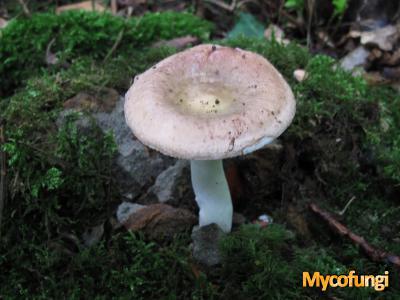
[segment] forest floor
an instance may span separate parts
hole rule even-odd
[[[0,204],[0,299],[91,299],[365,299],[400,299],[400,272],[396,255],[400,254],[400,95],[392,85],[371,84],[362,76],[355,76],[341,68],[337,60],[318,51],[305,47],[302,39],[287,44],[258,35],[259,22],[240,14],[230,31],[219,24],[213,24],[205,11],[200,18],[187,12],[154,12],[125,19],[104,13],[70,11],[57,16],[51,12],[31,10],[29,18],[20,7],[9,13],[19,15],[0,30],[0,165],[1,169]],[[154,48],[154,43],[189,35],[202,42],[243,48],[263,55],[282,73],[296,95],[297,111],[293,123],[275,145],[246,156],[227,160],[225,165],[230,183],[234,185],[234,210],[243,216],[246,224],[237,227],[220,242],[221,263],[214,267],[203,267],[192,258],[190,229],[167,239],[153,239],[143,232],[130,232],[116,224],[116,211],[120,202],[129,200],[121,191],[115,160],[118,154],[115,133],[103,131],[90,112],[82,110],[60,125],[59,121],[68,100],[83,92],[98,100],[111,90],[123,96],[134,77],[164,58],[180,50],[173,43]],[[389,270],[389,287],[382,292],[371,288],[302,288],[302,273],[347,274],[352,270],[359,274],[380,275]],[[139,172],[150,172],[149,178],[135,191],[134,202],[151,204],[155,196],[148,192],[160,172],[176,162],[150,153],[151,161],[163,160],[161,170],[144,166]],[[179,205],[197,213],[186,169],[180,190],[170,204]],[[88,247],[85,232],[100,226],[102,231]],[[273,222],[264,227],[251,223],[263,214],[271,215]],[[90,116],[90,124],[83,130],[78,124],[82,114]],[[295,80],[293,72],[300,69],[308,74],[303,81]],[[331,213],[328,217],[317,210],[313,204]],[[351,232],[343,235],[343,228],[337,222],[344,223]],[[262,35],[268,23],[262,25]]]

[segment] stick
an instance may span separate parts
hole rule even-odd
[[[351,204],[356,198],[354,195],[348,202],[343,209],[343,210],[338,213],[341,216],[343,216],[347,210],[348,208]]]
[[[324,210],[319,207],[314,203],[310,203],[309,207],[313,212],[327,222],[331,229],[337,233],[341,236],[346,237],[351,240],[354,244],[359,246],[372,261],[376,262],[380,262],[389,263],[400,269],[400,257],[391,253],[378,249],[371,245],[362,237],[354,233],[344,225],[338,221],[328,212]]]
[[[18,0],[18,1],[20,4],[23,10],[24,14],[28,17],[32,16],[31,15],[31,14],[25,2],[23,1],[25,0]]]
[[[107,54],[103,60],[103,62],[106,62],[115,51],[118,47],[122,40],[124,33],[124,29],[122,29],[119,33],[112,47]]]

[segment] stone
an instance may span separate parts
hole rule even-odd
[[[308,75],[306,71],[302,69],[298,69],[294,71],[293,75],[295,79],[299,82],[300,82],[304,81],[307,77]]]
[[[90,247],[98,243],[101,239],[104,233],[104,225],[102,222],[102,224],[86,229],[82,236],[83,242],[86,247]]]
[[[371,31],[362,32],[360,42],[362,45],[366,45],[378,47],[382,50],[389,51],[393,50],[394,45],[399,39],[399,26],[390,25]]]
[[[201,227],[196,226],[193,230],[191,235],[193,243],[192,244],[192,254],[195,260],[201,264],[210,267],[215,266],[221,263],[221,255],[219,247],[219,243],[226,234],[222,230],[217,224],[211,224]]]
[[[176,194],[175,190],[178,186],[177,183],[179,179],[183,176],[183,172],[184,168],[189,168],[189,162],[184,160],[178,160],[175,164],[169,167],[159,174],[157,178],[154,185],[150,187],[149,191],[155,194],[157,198],[160,203],[172,202],[175,199],[174,194]]]
[[[123,223],[124,223],[129,219],[130,215],[134,214],[135,213],[139,210],[145,207],[145,205],[143,205],[135,203],[126,202],[124,201],[118,206],[117,211],[116,213],[118,222],[122,224]]]
[[[159,174],[176,160],[165,156],[157,152],[150,150],[135,138],[128,126],[126,125],[123,107],[124,101],[122,97],[114,109],[111,113],[101,112],[94,114],[94,117],[97,121],[101,129],[105,132],[112,131],[118,148],[118,155],[116,161],[118,172],[115,172],[123,194],[129,194],[133,197],[136,197],[144,187],[150,185]]]
[[[364,66],[364,65],[367,61],[370,52],[367,50],[362,46],[359,46],[350,52],[341,60],[340,64],[343,69],[347,71],[352,71],[355,67]]]
[[[119,96],[116,91],[102,88],[95,94],[84,92],[78,94],[64,103],[65,110],[61,112],[56,122],[57,126],[60,127],[66,122],[68,116],[72,114],[77,114],[76,125],[83,134],[92,127],[89,126],[93,120],[101,129],[105,133],[112,132],[116,143],[118,152],[114,160],[114,164],[112,174],[116,180],[121,194],[128,200],[132,200],[147,191],[148,187],[152,186],[158,175],[170,166],[175,163],[175,159],[163,155],[144,146],[132,133],[125,121],[124,110],[124,98]]]
[[[197,223],[197,217],[195,216],[188,210],[180,208],[175,208],[169,205],[159,203],[161,204],[155,204],[149,205],[141,209],[130,215],[128,219],[124,224],[125,228],[132,231],[140,231],[142,232],[151,239],[157,240],[172,239],[177,234],[190,230],[193,225]]]

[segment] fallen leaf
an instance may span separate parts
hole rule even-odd
[[[397,26],[389,25],[382,28],[376,29],[378,30],[362,32],[360,41],[362,45],[366,45],[378,47],[382,50],[387,51],[392,51],[395,43],[399,38],[399,31]]]
[[[107,9],[104,6],[97,2],[95,0],[94,4],[93,1],[85,1],[77,3],[60,6],[56,8],[56,13],[59,14],[65,11],[74,10],[79,10],[92,11],[103,12]]]
[[[279,27],[276,25],[272,24],[267,27],[267,28],[264,32],[264,37],[268,40],[272,40],[273,38],[278,42],[282,44],[287,45],[289,42],[289,40],[284,38],[285,35],[283,30]]]
[[[381,73],[377,72],[369,72],[363,74],[364,79],[366,80],[368,84],[373,85],[380,85],[389,84],[390,82],[391,81],[384,77],[383,77]]]
[[[73,109],[77,111],[87,110],[90,111],[110,112],[114,109],[116,104],[120,97],[117,91],[113,89],[109,88],[99,88],[99,91],[90,93],[82,91],[73,97],[64,102],[63,106],[67,109]]]
[[[186,46],[198,44],[200,40],[196,37],[188,35],[189,36],[180,37],[169,40],[165,40],[159,41],[153,44],[152,47],[157,48],[165,46],[168,47],[173,47],[179,49],[185,48]]]

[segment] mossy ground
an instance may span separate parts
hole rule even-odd
[[[228,237],[221,245],[224,255],[223,265],[209,272],[199,272],[188,251],[189,234],[178,237],[173,242],[161,244],[146,240],[143,236],[112,229],[108,221],[121,197],[113,188],[110,166],[115,149],[112,134],[104,135],[94,125],[90,135],[81,136],[70,120],[60,130],[54,125],[63,102],[82,90],[95,92],[104,87],[125,91],[132,77],[177,50],[168,48],[153,49],[147,46],[157,39],[192,34],[207,40],[212,25],[186,14],[156,14],[128,22],[106,15],[71,13],[58,17],[50,14],[38,15],[29,20],[17,20],[4,30],[0,39],[1,109],[1,122],[5,127],[7,142],[1,146],[7,155],[8,194],[1,227],[0,260],[0,298],[9,299],[29,298],[40,299],[54,298],[191,299],[317,299],[322,297],[348,299],[398,299],[400,295],[399,273],[389,265],[373,263],[352,244],[333,235],[328,228],[307,212],[307,203],[312,201],[332,211],[339,212],[352,197],[357,198],[341,219],[349,228],[368,239],[374,246],[400,254],[400,224],[397,217],[400,209],[400,98],[393,89],[367,86],[363,79],[352,76],[336,67],[334,60],[324,56],[312,56],[303,48],[294,44],[283,46],[277,43],[241,38],[222,43],[258,52],[268,58],[287,79],[296,94],[298,109],[294,123],[282,137],[285,150],[280,156],[274,169],[253,164],[253,159],[238,161],[247,187],[241,207],[236,208],[251,218],[265,211],[273,216],[277,224],[262,230],[252,225],[245,226]],[[301,273],[305,271],[326,273],[344,273],[353,268],[360,274],[380,274],[389,269],[391,276],[391,287],[381,294],[369,289],[330,289],[324,293],[317,289],[301,288]],[[106,222],[106,234],[99,244],[86,249],[79,238],[86,227]],[[56,41],[52,49],[67,65],[45,66],[43,55],[48,44],[54,37]],[[293,70],[304,67],[310,75],[303,83],[296,83],[292,77]],[[124,37],[114,52],[109,52],[121,31]],[[169,30],[171,19],[181,30]],[[257,159],[268,154],[260,151]]]

